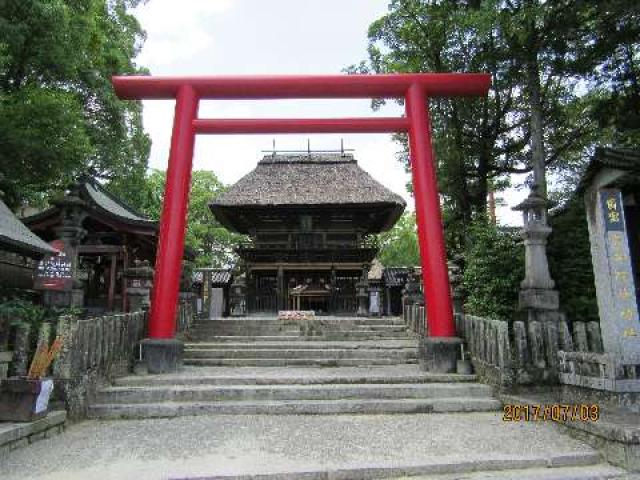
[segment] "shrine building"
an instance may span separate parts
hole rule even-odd
[[[314,310],[318,314],[355,315],[358,309],[357,284],[367,277],[370,266],[378,251],[370,242],[370,236],[390,229],[400,217],[406,205],[405,201],[375,180],[359,166],[351,153],[309,153],[290,154],[274,153],[264,157],[253,171],[242,178],[226,192],[211,202],[210,208],[220,223],[230,230],[248,235],[251,241],[236,248],[246,279],[246,288],[243,314],[272,313],[281,310]]]
[[[36,276],[36,288],[44,290],[44,304],[64,306],[74,305],[83,308],[92,314],[107,311],[127,311],[127,298],[124,271],[138,261],[148,261],[151,265],[155,261],[158,224],[136,211],[106,190],[94,179],[84,176],[68,188],[68,192],[61,198],[54,200],[51,207],[41,212],[23,219],[26,226],[33,232],[65,252],[65,260],[56,260],[57,265],[68,262],[69,275],[54,279],[49,278],[45,272],[43,279]]]

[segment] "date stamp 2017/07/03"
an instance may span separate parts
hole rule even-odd
[[[526,421],[551,421],[562,422],[571,421],[594,422],[599,420],[600,416],[600,410],[599,405],[593,404],[505,404],[503,410],[503,421],[511,422]]]

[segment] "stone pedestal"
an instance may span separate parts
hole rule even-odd
[[[358,305],[356,315],[359,316],[365,317],[369,315],[368,304],[367,282],[362,278],[356,285],[356,294]]]
[[[224,311],[224,288],[211,288],[209,298],[209,308],[208,319],[218,319],[223,317]]]
[[[230,316],[235,317],[244,317],[247,313],[247,308],[246,304],[247,300],[247,292],[246,279],[245,275],[240,275],[235,278],[230,290]]]
[[[127,287],[128,311],[135,311],[148,310],[150,306],[150,297],[152,286],[154,270],[146,259],[145,261],[136,261],[134,266],[126,269],[123,276],[129,281],[129,286]]]
[[[68,291],[45,290],[43,293],[43,302],[46,306],[64,308],[73,307],[83,307],[84,303],[84,290],[81,288],[74,288]]]
[[[457,257],[452,261],[448,262],[449,280],[451,287],[451,292],[454,314],[464,314],[464,298],[465,300],[463,285],[462,286],[463,278],[460,264],[462,261],[462,257]]]
[[[9,365],[13,358],[13,352],[9,351],[4,351],[0,350],[0,380],[7,378],[9,369]]]
[[[143,339],[141,343],[143,358],[146,362],[149,374],[170,373],[179,371],[182,366],[182,362],[184,346],[182,342],[176,339]]]
[[[382,312],[383,308],[382,303],[381,287],[378,285],[370,285],[368,291],[369,289],[369,307],[368,311],[370,316],[378,317],[382,316]]]
[[[420,339],[419,350],[419,362],[422,369],[432,373],[455,373],[457,370],[457,362],[460,357],[461,347],[463,340],[457,337],[428,337]]]

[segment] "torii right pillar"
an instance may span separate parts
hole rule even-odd
[[[431,138],[431,129],[428,100],[424,87],[414,83],[408,90],[405,98],[406,114],[410,121],[409,137],[410,141],[410,156],[423,280],[425,301],[429,308],[425,309],[432,318],[427,318],[426,336],[420,339],[419,352],[420,365],[427,371],[438,373],[448,373],[455,372],[462,339],[456,336],[447,265],[440,205],[436,174],[436,167]]]

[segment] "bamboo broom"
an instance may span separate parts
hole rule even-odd
[[[44,341],[39,345],[30,366],[28,373],[27,378],[32,379],[42,378],[61,349],[63,344],[63,337],[57,336],[49,349]]]

